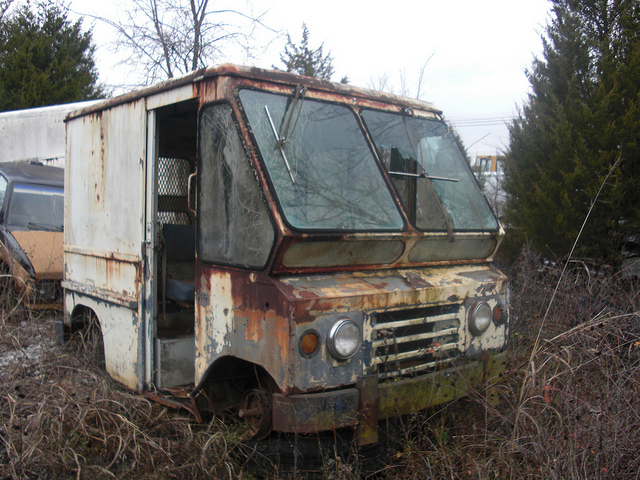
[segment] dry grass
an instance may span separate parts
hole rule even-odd
[[[417,415],[412,418],[405,437],[405,450],[390,470],[388,478],[424,478],[425,472],[433,478],[511,479],[528,478],[586,479],[601,478],[640,478],[640,334],[638,285],[610,275],[586,275],[582,265],[560,280],[560,266],[545,266],[535,257],[527,255],[511,269],[511,340],[508,349],[510,363],[506,378],[495,390],[499,399],[497,407],[492,405],[486,392],[477,392],[469,397],[447,405],[429,416]],[[554,287],[560,282],[556,297],[545,318]],[[541,338],[534,351],[538,334]]]
[[[27,316],[3,318],[0,324],[0,478],[76,478],[80,479],[115,478],[238,478],[242,471],[231,457],[238,436],[218,420],[206,425],[197,425],[189,417],[167,409],[129,392],[110,379],[102,369],[101,346],[97,336],[77,336],[66,346],[57,345],[54,338],[55,317],[50,314],[31,314]]]
[[[511,339],[509,348],[510,366],[504,381],[490,392],[478,391],[467,398],[380,427],[385,434],[388,427],[391,441],[359,451],[348,439],[338,450],[325,445],[326,455],[314,466],[315,477],[337,479],[366,478],[479,478],[638,478],[640,474],[640,337],[638,286],[610,275],[585,277],[579,268],[562,280],[549,313],[544,317],[560,271],[557,267],[545,267],[529,254],[511,269]],[[130,393],[109,378],[101,368],[99,337],[79,336],[63,347],[55,343],[55,315],[16,310],[10,315],[6,306],[0,325],[0,479],[73,478],[285,478],[311,475],[309,463],[293,455],[294,462],[276,459],[242,443],[242,429],[231,419],[217,419],[200,426],[189,417]],[[278,438],[275,445],[296,449],[296,438]],[[539,332],[541,339],[532,353]],[[497,407],[489,399],[498,397]]]

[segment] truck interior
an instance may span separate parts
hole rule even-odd
[[[195,217],[189,206],[189,177],[196,169],[197,127],[197,101],[186,101],[156,110],[156,146],[157,162],[156,181],[157,203],[155,211],[158,239],[156,261],[157,276],[156,291],[157,332],[159,338],[164,339],[193,335],[194,321],[195,236]]]

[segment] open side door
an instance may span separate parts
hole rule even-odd
[[[148,111],[148,140],[146,228],[145,242],[148,275],[145,282],[145,323],[146,331],[147,383],[158,388],[169,388],[193,382],[195,349],[194,342],[195,224],[195,218],[189,210],[188,199],[188,181],[196,166],[197,102],[188,101]]]

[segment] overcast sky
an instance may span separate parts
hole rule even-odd
[[[346,75],[352,85],[370,87],[386,76],[397,93],[401,88],[401,71],[409,89],[415,93],[420,66],[427,62],[422,98],[444,111],[445,115],[458,129],[471,156],[498,154],[509,143],[506,124],[525,99],[529,86],[524,72],[541,49],[541,35],[549,17],[549,0],[395,0],[325,0],[321,2],[306,2],[298,0],[209,0],[214,9],[228,7],[264,15],[261,20],[272,29],[284,33],[289,32],[294,42],[300,40],[303,21],[309,29],[311,47],[324,43],[325,52],[331,52],[335,72],[333,80],[338,81]],[[109,28],[86,17],[84,26],[93,27],[101,82],[112,85],[122,85],[130,81],[124,67],[114,67],[113,54],[104,46],[115,37]],[[107,17],[115,20],[126,6],[127,1],[70,0],[73,12]],[[236,63],[248,63],[267,68],[279,64],[279,55],[286,42],[282,35],[255,59],[251,60],[236,54],[221,60]],[[263,28],[257,35],[258,41],[265,42],[275,36],[274,32]]]

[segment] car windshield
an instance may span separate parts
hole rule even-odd
[[[303,94],[287,96],[251,90],[241,90],[240,98],[282,210],[288,223],[296,229],[354,231],[396,231],[404,228],[404,223],[353,110],[347,107],[303,98]]]
[[[33,230],[41,230],[62,231],[64,211],[64,196],[62,188],[48,186],[25,184],[15,184],[9,201],[7,217],[8,225],[23,227]]]
[[[475,231],[498,230],[498,224],[455,140],[445,123],[438,120],[365,109],[362,114],[385,168],[389,173],[410,219],[418,229],[429,231]]]

